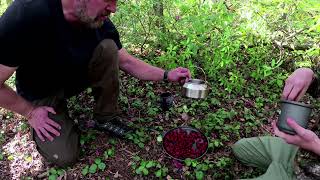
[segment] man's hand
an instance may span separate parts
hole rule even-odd
[[[300,100],[301,98],[306,92],[308,88],[312,82],[314,74],[312,70],[308,68],[299,68],[290,75],[287,80],[286,80],[284,89],[282,94],[282,98],[285,99],[296,101]]]
[[[190,69],[179,67],[175,69],[174,69],[170,71],[169,70],[168,76],[168,80],[172,82],[178,82],[182,84],[187,81],[191,78],[191,74],[189,70]]]
[[[40,139],[40,140],[45,141],[45,137],[51,141],[53,141],[54,137],[53,139],[52,135],[58,136],[61,134],[55,129],[61,129],[61,126],[57,123],[49,118],[48,115],[49,112],[55,114],[57,114],[56,113],[53,108],[44,106],[42,106],[34,109],[30,112],[27,118],[28,118],[28,122],[29,122],[31,126],[36,132],[36,133]]]
[[[287,143],[295,145],[307,150],[311,151],[319,155],[320,155],[320,140],[318,136],[313,132],[309,130],[305,129],[297,124],[295,121],[289,118],[287,120],[288,125],[293,129],[294,129],[297,134],[295,135],[290,135],[280,131],[277,127],[275,122],[272,123],[272,126],[274,130],[274,134],[280,137],[286,141]]]

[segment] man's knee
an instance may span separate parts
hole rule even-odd
[[[104,54],[115,55],[119,54],[118,53],[118,48],[115,42],[111,39],[106,39],[102,40],[99,44],[99,46],[101,46],[103,50]]]
[[[63,166],[63,167],[71,165],[77,161],[79,155],[80,143],[79,133],[77,128],[74,124],[73,121],[67,118],[63,118],[62,116],[55,115],[54,118],[61,125],[60,136],[56,136],[52,142],[48,141],[48,140],[43,142],[37,136],[33,129],[33,137],[37,145],[37,149],[39,152],[46,160],[59,166]]]
[[[101,73],[104,73],[106,69],[110,69],[118,68],[118,50],[117,46],[113,40],[109,39],[103,39],[105,40],[101,41],[95,49],[93,53],[92,59],[90,60],[89,67],[89,75],[94,77],[98,75],[100,77],[101,77]]]
[[[243,144],[247,143],[248,139],[249,138],[245,138],[243,139],[238,140],[234,145],[232,145],[233,152],[234,151],[236,151],[240,148],[242,148]]]
[[[257,148],[261,148],[261,144],[258,138],[257,137],[253,137],[251,138],[244,138],[239,140],[232,146],[232,150],[235,156],[240,160],[249,155],[249,154],[254,155],[256,153],[257,149]],[[254,154],[250,154],[252,153],[254,153]]]
[[[76,149],[66,149],[63,151],[64,155],[60,157],[56,154],[53,154],[54,157],[53,158],[51,161],[51,162],[60,167],[66,167],[74,165],[78,160],[79,156],[79,149],[75,150]]]
[[[40,145],[38,143],[38,147],[37,148],[40,154],[49,162],[61,167],[65,167],[70,166],[76,163],[79,157],[79,151],[80,151],[78,143],[69,142],[69,143],[64,146],[59,146],[57,145],[56,147]]]

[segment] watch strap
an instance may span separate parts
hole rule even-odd
[[[163,81],[168,82],[168,75],[169,71],[167,70],[165,70],[163,77]]]

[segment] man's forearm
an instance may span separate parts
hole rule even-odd
[[[121,67],[122,70],[139,79],[144,80],[159,81],[163,80],[164,70],[160,68],[152,66],[140,60],[136,59],[135,60],[131,60],[125,65]]]
[[[30,112],[32,111],[33,107],[33,105],[29,102],[24,99],[20,96],[14,91],[9,87],[6,85],[2,85],[4,86],[0,86],[0,107],[4,108],[8,110],[13,111],[23,116],[27,117]]]

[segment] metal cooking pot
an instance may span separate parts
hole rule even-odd
[[[183,85],[183,89],[182,91],[183,95],[190,98],[201,99],[206,98],[209,92],[209,86],[207,85],[207,81],[205,80],[197,79],[190,79]],[[201,69],[205,76],[205,79],[206,79],[206,76],[202,68],[196,67],[200,69]]]
[[[312,110],[313,106],[309,104],[306,104],[298,102],[285,100],[281,100],[283,101],[280,101],[281,105],[281,113],[278,120],[277,125],[280,130],[289,134],[295,135],[296,134],[295,130],[288,126],[287,121],[288,117],[292,118],[295,121],[301,126],[306,129],[308,128],[308,124]]]

